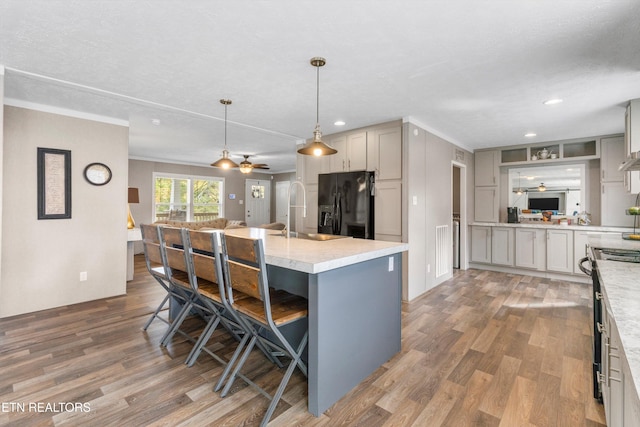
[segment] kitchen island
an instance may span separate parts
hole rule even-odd
[[[252,228],[225,229],[228,235],[246,236],[263,239],[270,285],[307,297],[309,313],[308,321],[309,339],[307,359],[308,365],[308,410],[317,417],[398,352],[401,347],[401,320],[402,252],[407,251],[409,244],[349,238],[344,238],[322,241],[297,238],[286,238],[278,231]]]
[[[603,296],[603,333],[608,341],[602,350],[604,388],[609,390],[605,400],[605,411],[610,426],[639,426],[640,420],[640,263],[636,263],[605,260],[596,260],[599,279]],[[633,250],[640,250],[640,241],[623,240],[620,236],[602,235],[591,235],[588,241],[591,248],[599,248]]]

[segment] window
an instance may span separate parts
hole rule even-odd
[[[224,216],[224,178],[188,176],[160,173],[154,173],[154,187],[153,191],[154,197],[154,212],[155,220],[169,219],[173,220],[194,221],[212,220]]]

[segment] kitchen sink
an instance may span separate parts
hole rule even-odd
[[[323,241],[333,240],[346,238],[350,238],[352,236],[335,235],[315,233],[311,233],[291,232],[290,234],[290,238],[295,238],[308,240]],[[286,236],[282,233],[271,234],[277,236],[285,237]]]

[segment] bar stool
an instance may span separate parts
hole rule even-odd
[[[250,383],[264,395],[270,398],[271,402],[261,422],[261,426],[266,426],[274,411],[296,367],[306,376],[307,368],[301,357],[308,340],[308,305],[306,299],[283,291],[270,289],[268,279],[262,239],[234,236],[221,234],[221,246],[217,248],[216,256],[221,258],[228,290],[227,297],[230,305],[238,315],[250,339],[245,345],[241,342],[215,387],[217,392],[226,380],[221,396],[226,396],[256,343],[260,343],[271,350],[271,354],[276,354],[290,358],[290,362],[274,395],[270,396],[267,392],[255,384]],[[282,332],[282,328],[298,323],[304,328],[304,334],[298,343],[292,343]],[[233,370],[227,381],[226,378],[233,365]]]
[[[154,312],[142,328],[146,331],[153,321],[157,319],[166,324],[168,328],[161,340],[162,342],[173,325],[169,317],[165,318],[159,314],[168,304],[170,297],[183,304],[188,301],[189,297],[182,289],[174,287],[166,273],[159,235],[159,226],[143,224],[140,226],[141,232],[146,266],[149,273],[163,288],[166,292],[165,296]],[[178,331],[182,334],[187,335],[181,331]]]

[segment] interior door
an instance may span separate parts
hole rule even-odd
[[[245,220],[248,226],[258,226],[262,224],[270,223],[270,188],[271,182],[268,180],[257,180],[247,179],[245,182],[245,197],[246,203]]]

